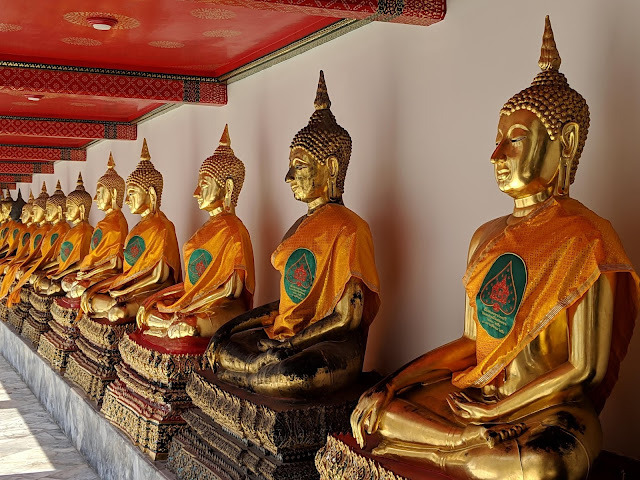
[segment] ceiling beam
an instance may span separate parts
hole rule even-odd
[[[147,100],[153,100],[172,103],[186,103],[205,104],[222,106],[227,104],[227,87],[214,78],[117,70],[4,61],[0,61],[0,91],[15,91],[33,94],[48,94]]]
[[[317,16],[334,17],[338,19],[356,19],[420,25],[430,25],[444,19],[446,12],[446,0],[299,0],[295,2],[291,0],[215,0],[216,5],[238,6],[257,10],[265,10],[294,13],[300,13]],[[187,0],[199,4],[203,0]]]
[[[24,175],[0,174],[0,183],[32,183],[32,175]]]
[[[0,160],[7,160],[50,161],[86,161],[87,154],[85,148],[49,147],[33,146],[11,145],[0,144]]]
[[[0,174],[54,174],[54,166],[53,162],[29,162],[25,161],[15,162],[0,161]]]
[[[58,119],[4,116],[0,116],[0,135],[8,135],[42,137],[49,137],[83,139],[104,139],[137,140],[137,125],[130,123]]]

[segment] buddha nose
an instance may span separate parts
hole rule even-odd
[[[506,156],[503,151],[503,143],[505,142],[499,142],[496,147],[491,156],[490,160],[492,164],[496,164],[497,162],[506,160]]]
[[[288,171],[285,177],[285,182],[288,183],[292,182],[294,179],[294,167],[291,167]]]

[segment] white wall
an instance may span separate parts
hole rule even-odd
[[[80,168],[92,193],[97,179],[104,171],[109,151],[113,151],[119,173],[128,175],[138,160],[143,135],[148,138],[152,160],[165,176],[164,211],[175,222],[181,244],[205,220],[191,196],[200,162],[213,151],[226,121],[229,125],[234,151],[246,164],[248,174],[237,211],[251,233],[257,266],[257,304],[276,298],[278,276],[269,263],[270,254],[286,230],[306,209],[294,200],[284,180],[290,139],[307,121],[312,111],[318,71],[324,69],[336,119],[352,134],[354,148],[346,185],[345,203],[370,223],[382,286],[383,307],[373,325],[368,346],[367,366],[388,373],[420,354],[462,334],[464,295],[462,285],[468,242],[475,228],[489,219],[510,212],[511,200],[497,190],[489,157],[493,148],[499,108],[511,95],[528,86],[536,73],[545,13],[550,13],[568,82],[588,99],[592,116],[591,129],[572,195],[613,223],[635,265],[640,265],[640,200],[636,197],[640,168],[635,149],[640,127],[640,64],[639,3],[631,0],[579,0],[523,2],[510,0],[450,1],[447,20],[428,28],[402,25],[372,24],[265,71],[229,86],[229,105],[222,108],[184,106],[139,126],[139,142],[105,141],[89,149],[88,163],[57,163],[55,175],[35,175],[35,184],[46,178],[51,188],[57,175],[68,191]],[[606,448],[640,458],[640,443],[634,441],[640,421],[636,367],[640,361],[640,335],[635,334],[621,372],[621,378],[602,415]]]

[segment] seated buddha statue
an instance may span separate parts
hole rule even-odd
[[[22,214],[22,208],[25,204],[20,191],[18,191],[18,196],[15,202],[7,192],[6,198],[2,201],[0,209],[0,215],[4,220],[0,234],[1,238],[0,243],[0,258],[4,259],[5,257],[14,255],[16,251],[20,237],[24,227],[20,218]]]
[[[34,249],[26,258],[16,273],[16,280],[18,280],[9,297],[8,306],[20,303],[20,290],[28,282],[31,286],[41,276],[41,271],[46,270],[56,264],[57,254],[60,250],[63,238],[70,228],[66,220],[66,198],[58,180],[53,196],[46,197],[46,186],[44,185],[40,196],[34,200],[33,217],[34,222],[42,223],[42,202],[45,201],[44,220],[48,225],[42,224],[34,233],[34,241],[39,242],[39,247]]]
[[[163,178],[161,173],[153,166],[145,138],[139,164],[126,180],[126,203],[133,214],[141,215],[141,221],[128,233],[125,243],[123,272],[118,275],[99,282],[83,293],[81,301],[81,309],[90,316],[106,318],[113,322],[135,317],[142,299],[163,288],[174,284],[180,280],[181,276],[179,249],[174,226],[160,209],[163,186]]]
[[[110,154],[105,174],[97,180],[95,199],[98,209],[105,212],[104,218],[100,220],[93,231],[90,241],[89,253],[85,255],[80,264],[77,272],[70,273],[62,278],[61,286],[69,298],[78,299],[89,286],[118,274],[122,269],[124,242],[128,232],[128,223],[121,210],[123,202],[125,187],[125,181],[116,171],[112,154]]]
[[[209,213],[210,218],[188,241],[183,248],[184,263],[187,274],[184,282],[163,290],[149,297],[137,311],[137,324],[144,335],[174,338],[198,336],[210,337],[226,322],[251,308],[255,282],[253,254],[249,233],[243,223],[235,214],[235,209],[244,180],[245,172],[244,164],[235,155],[231,147],[227,126],[213,155],[204,160],[199,172],[198,181],[194,196],[197,200],[199,208]]]
[[[82,261],[89,250],[93,229],[88,221],[92,200],[91,195],[85,191],[81,173],[79,173],[75,190],[69,193],[66,199],[66,219],[72,226],[62,239],[56,260],[49,267],[44,267],[33,284],[34,290],[40,294],[49,295],[61,293],[61,278],[70,273],[78,270]]]
[[[345,178],[351,152],[351,139],[347,131],[338,125],[330,109],[330,102],[323,75],[321,71],[315,103],[315,110],[307,126],[296,134],[291,145],[288,171],[284,180],[290,184],[294,197],[307,205],[308,211],[290,229],[272,256],[272,264],[281,273],[280,300],[248,312],[222,326],[212,338],[207,351],[207,359],[220,380],[257,393],[274,396],[308,398],[316,393],[337,390],[354,381],[362,370],[368,328],[379,308],[379,283],[374,261],[373,244],[368,224],[342,203]]]
[[[32,218],[33,196],[31,196],[28,202],[23,206],[20,220],[24,227],[19,238],[15,255],[0,260],[0,270],[4,275],[10,285],[15,279],[15,269],[21,265],[32,249],[32,236],[37,227]],[[5,296],[0,293],[0,299]],[[4,290],[0,288],[0,292]]]
[[[531,86],[512,97],[501,110],[495,150],[491,157],[498,188],[515,200],[513,212],[482,225],[472,237],[464,283],[467,296],[463,337],[417,358],[364,394],[351,416],[352,433],[360,446],[376,454],[415,464],[429,464],[455,478],[564,479],[585,479],[601,448],[602,434],[598,414],[615,382],[621,359],[625,355],[638,308],[638,278],[611,224],[568,196],[589,127],[589,109],[583,97],[571,88],[559,68],[561,62],[547,16],[539,72]]]

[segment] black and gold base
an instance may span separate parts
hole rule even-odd
[[[68,361],[69,355],[77,350],[76,344],[76,340],[79,334],[77,326],[78,314],[78,308],[67,306],[68,300],[65,298],[63,303],[61,299],[57,299],[51,305],[51,313],[52,319],[49,323],[51,330],[42,335],[38,349],[38,353],[49,362],[54,369],[60,372],[65,371]]]
[[[118,344],[122,337],[135,329],[135,319],[131,318],[113,322],[106,319],[93,319],[84,315],[77,324],[79,335],[75,342],[78,351],[70,354],[64,376],[74,382],[84,390],[88,397],[99,405],[102,401],[108,384],[117,378],[115,367],[121,359],[118,349]]]
[[[348,431],[350,414],[362,392],[374,383],[375,375],[363,375],[361,381],[342,392],[338,392],[326,399],[315,401],[294,401],[253,394],[220,382],[212,372],[200,371],[191,375],[186,389],[197,408],[183,414],[188,426],[173,439],[169,455],[169,468],[182,480],[191,479],[196,472],[203,479],[256,479],[279,480],[310,479],[319,478],[313,462],[316,452],[324,445],[328,433]]]

